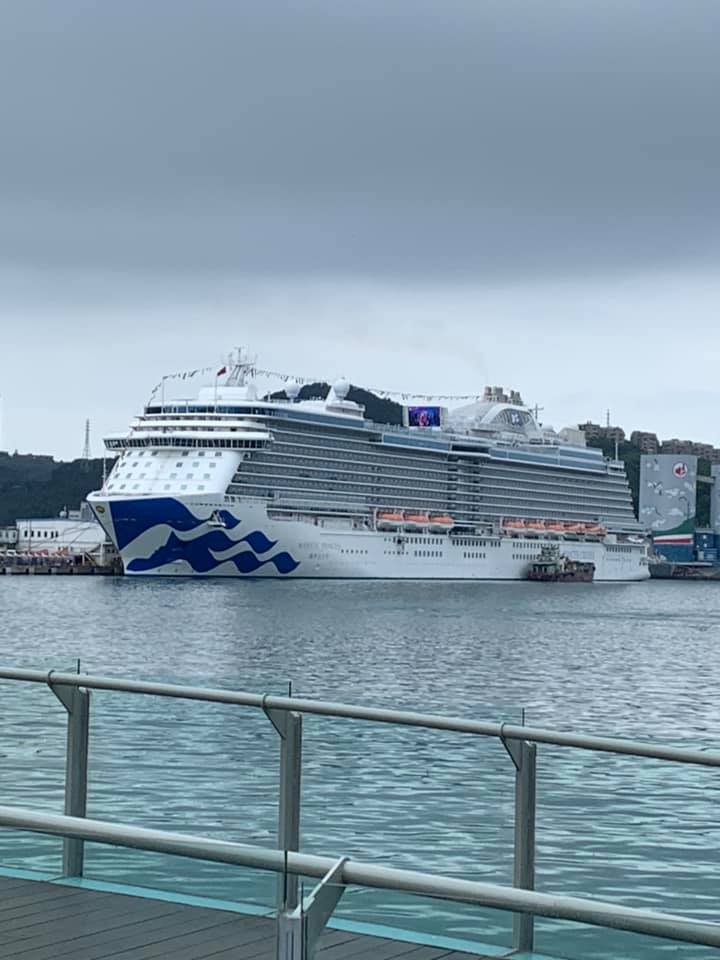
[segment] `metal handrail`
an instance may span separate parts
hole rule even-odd
[[[293,697],[285,697],[149,681],[140,681],[102,676],[13,668],[0,668],[0,679],[157,696],[226,704],[307,714],[449,731],[504,740],[515,739],[538,743],[712,767],[720,767],[720,753],[687,748],[681,748],[622,738],[573,733],[522,725],[484,721],[392,709],[364,707],[336,702]]]
[[[286,944],[281,953],[285,960],[305,960],[312,955],[312,937],[304,925],[303,910],[317,909],[313,930],[318,930],[318,916],[329,916],[339,895],[336,881],[395,889],[474,902],[513,911],[513,944],[516,951],[532,951],[534,939],[533,923],[535,914],[581,921],[720,947],[720,926],[577,898],[551,896],[535,893],[536,743],[720,768],[720,753],[624,739],[392,709],[366,707],[326,701],[83,674],[0,667],[0,679],[47,685],[68,712],[64,819],[0,807],[0,824],[63,835],[63,876],[83,876],[84,839],[220,860],[221,849],[251,860],[225,860],[277,871],[280,862],[284,873],[278,882],[279,922],[278,944]],[[441,894],[432,875],[403,871],[375,874],[371,866],[300,855],[300,829],[303,714],[440,730],[501,740],[515,767],[513,888],[441,878]],[[168,834],[86,820],[89,723],[91,689],[236,705],[262,710],[280,737],[280,779],[278,799],[278,851],[260,851],[262,863],[256,861],[259,848],[194,838],[181,850],[184,835]],[[297,873],[324,877],[312,897],[300,903]],[[306,944],[306,954],[294,956],[298,942]],[[696,939],[697,931],[713,939]],[[649,916],[652,929],[641,926]],[[177,841],[179,848],[161,846]]]
[[[490,908],[578,922],[708,946],[720,947],[720,924],[693,920],[680,916],[622,906],[588,898],[566,897],[521,890],[496,884],[456,879],[423,872],[393,868],[346,859],[338,866],[338,858],[281,851],[178,833],[121,825],[98,820],[45,814],[23,808],[0,806],[0,826],[16,829],[204,860],[311,877],[322,878],[335,868],[336,884],[370,887],[474,904]]]

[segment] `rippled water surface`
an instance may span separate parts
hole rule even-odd
[[[720,587],[714,583],[591,585],[201,581],[5,577],[0,580],[2,660],[6,665],[69,668],[80,658],[83,671],[284,693],[290,680],[299,695],[516,722],[524,709],[527,723],[720,750]],[[304,720],[303,849],[509,884],[512,874],[513,767],[499,743],[467,737],[311,717]],[[538,755],[537,889],[593,897],[712,919],[720,918],[720,832],[718,775],[715,771],[540,746]],[[252,710],[97,692],[92,704],[89,815],[272,846],[276,829],[277,735],[262,714]],[[4,683],[1,740],[3,801],[61,811],[65,720],[62,708],[45,687]],[[87,875],[249,902],[272,903],[275,879],[266,874],[93,845],[87,852]],[[341,916],[500,944],[510,944],[511,915],[434,901],[352,889],[337,910]],[[538,920],[538,950],[573,957],[711,957],[716,952],[569,924]],[[59,841],[2,832],[0,861],[7,865],[58,871]]]

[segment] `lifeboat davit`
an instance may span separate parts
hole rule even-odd
[[[377,530],[394,531],[402,528],[404,524],[404,516],[401,512],[385,511],[377,512],[376,524]]]
[[[430,531],[434,533],[447,533],[454,527],[454,520],[452,516],[444,514],[431,514],[429,518],[429,522],[428,526]]]
[[[411,513],[409,512],[404,514],[404,528],[408,531],[421,531],[427,528],[429,524],[429,515],[426,513]]]

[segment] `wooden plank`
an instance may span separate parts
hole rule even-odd
[[[251,936],[243,933],[242,929],[236,925],[224,928],[219,926],[205,931],[205,936],[193,944],[188,944],[185,937],[166,941],[151,950],[133,951],[131,960],[188,960],[195,960],[227,950],[231,951],[237,960],[255,955],[260,952],[271,951],[274,958],[276,944],[275,931],[267,928],[260,931],[256,930]],[[114,954],[106,960],[125,960],[122,954]],[[161,952],[156,948],[163,947]]]
[[[252,945],[257,942],[266,943],[275,941],[275,932],[264,926],[260,928],[256,926],[247,929],[236,916],[232,921],[219,922],[215,925],[191,932],[176,931],[174,936],[147,944],[141,948],[132,950],[131,960],[164,960],[169,957],[173,960],[194,960],[208,950],[208,945],[218,941],[228,944],[235,950],[238,960],[242,957],[244,948],[250,950]],[[130,960],[124,944],[120,944],[117,951],[107,954],[107,960]]]
[[[396,957],[402,957],[419,948],[417,944],[385,938],[363,937],[350,944],[342,944],[324,949],[321,955],[323,960],[344,960],[348,958],[374,960],[391,960]]]
[[[75,960],[109,960],[116,957],[125,960],[131,956],[133,960],[140,955],[159,958],[174,957],[180,950],[187,938],[194,937],[197,941],[191,949],[196,953],[212,937],[215,930],[223,928],[222,924],[207,925],[207,921],[186,915],[171,925],[141,924],[128,929],[119,937],[115,935],[118,931],[113,931],[113,936],[96,935],[67,943],[64,947],[64,953],[48,954],[47,960],[52,960],[57,956],[68,956]],[[236,927],[228,942],[237,945],[243,935],[241,930]],[[265,933],[251,929],[244,934],[249,941],[258,936],[265,938]],[[32,953],[31,960],[42,960]]]
[[[43,884],[43,890],[34,891],[23,888],[14,892],[11,891],[7,897],[3,897],[0,901],[0,917],[4,911],[21,907],[26,904],[38,904],[65,901],[81,897],[85,891],[78,888],[73,888]],[[98,897],[107,897],[107,894],[98,894]]]
[[[171,960],[276,960],[276,924],[272,918],[251,917],[229,911],[188,905],[177,902],[54,884],[41,881],[0,878],[0,960]],[[332,929],[324,932],[318,945],[317,960],[479,960],[479,955]]]
[[[22,930],[28,929],[33,932],[29,935],[37,936],[53,929],[57,931],[65,927],[72,927],[82,925],[83,917],[100,915],[112,917],[122,915],[121,911],[115,903],[101,905],[85,902],[84,897],[70,902],[65,901],[51,910],[47,909],[30,913],[26,907],[21,915],[14,916],[6,920],[4,915],[0,921],[3,942],[9,942],[16,931],[19,937]],[[148,910],[141,907],[135,915],[139,920],[148,914]],[[150,915],[155,916],[159,911],[151,910]],[[166,916],[169,911],[162,911],[161,915]]]
[[[81,938],[115,929],[128,929],[152,919],[162,918],[167,919],[181,912],[178,906],[157,901],[141,901],[132,911],[124,907],[119,910],[117,904],[111,902],[106,906],[82,914],[59,918],[47,923],[43,922],[42,911],[38,912],[37,921],[33,927],[9,932],[7,936],[3,935],[0,924],[0,958],[9,957],[53,947],[65,941],[77,941]]]
[[[493,960],[493,958],[488,958],[478,953],[474,954],[458,951],[454,951],[447,954],[442,960]],[[512,947],[507,947],[508,955],[512,952]]]
[[[405,941],[390,941],[397,943],[408,951],[401,954],[403,960],[443,960],[451,952],[446,948],[441,948],[422,945]],[[362,939],[368,954],[372,953],[375,942],[375,938],[365,935]],[[318,952],[318,960],[324,960],[324,954]],[[473,960],[469,956],[466,960]],[[357,956],[355,960],[360,960]]]
[[[211,953],[188,954],[187,960],[227,960],[276,960],[276,934],[274,922],[270,921],[272,928],[270,936],[265,940],[241,946],[239,950],[236,946],[230,945],[215,950]],[[360,940],[365,939],[360,935],[343,930],[326,930],[322,937],[332,945],[350,943]],[[169,954],[164,960],[175,960]]]
[[[17,888],[24,885],[31,884],[37,885],[38,882],[44,882],[46,881],[30,880],[22,878],[4,877],[0,875],[0,897],[5,896],[8,890]]]
[[[0,926],[1,930],[12,929],[16,922],[28,918],[33,918],[36,923],[39,913],[42,919],[48,920],[52,918],[95,910],[103,906],[105,900],[82,896],[69,899],[65,898],[42,901],[26,901],[0,912]]]

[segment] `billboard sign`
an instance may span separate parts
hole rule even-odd
[[[694,527],[696,512],[697,456],[681,454],[642,455],[640,466],[639,499],[639,521],[649,533],[660,536],[682,532],[678,529],[683,527],[683,534],[691,532]]]

